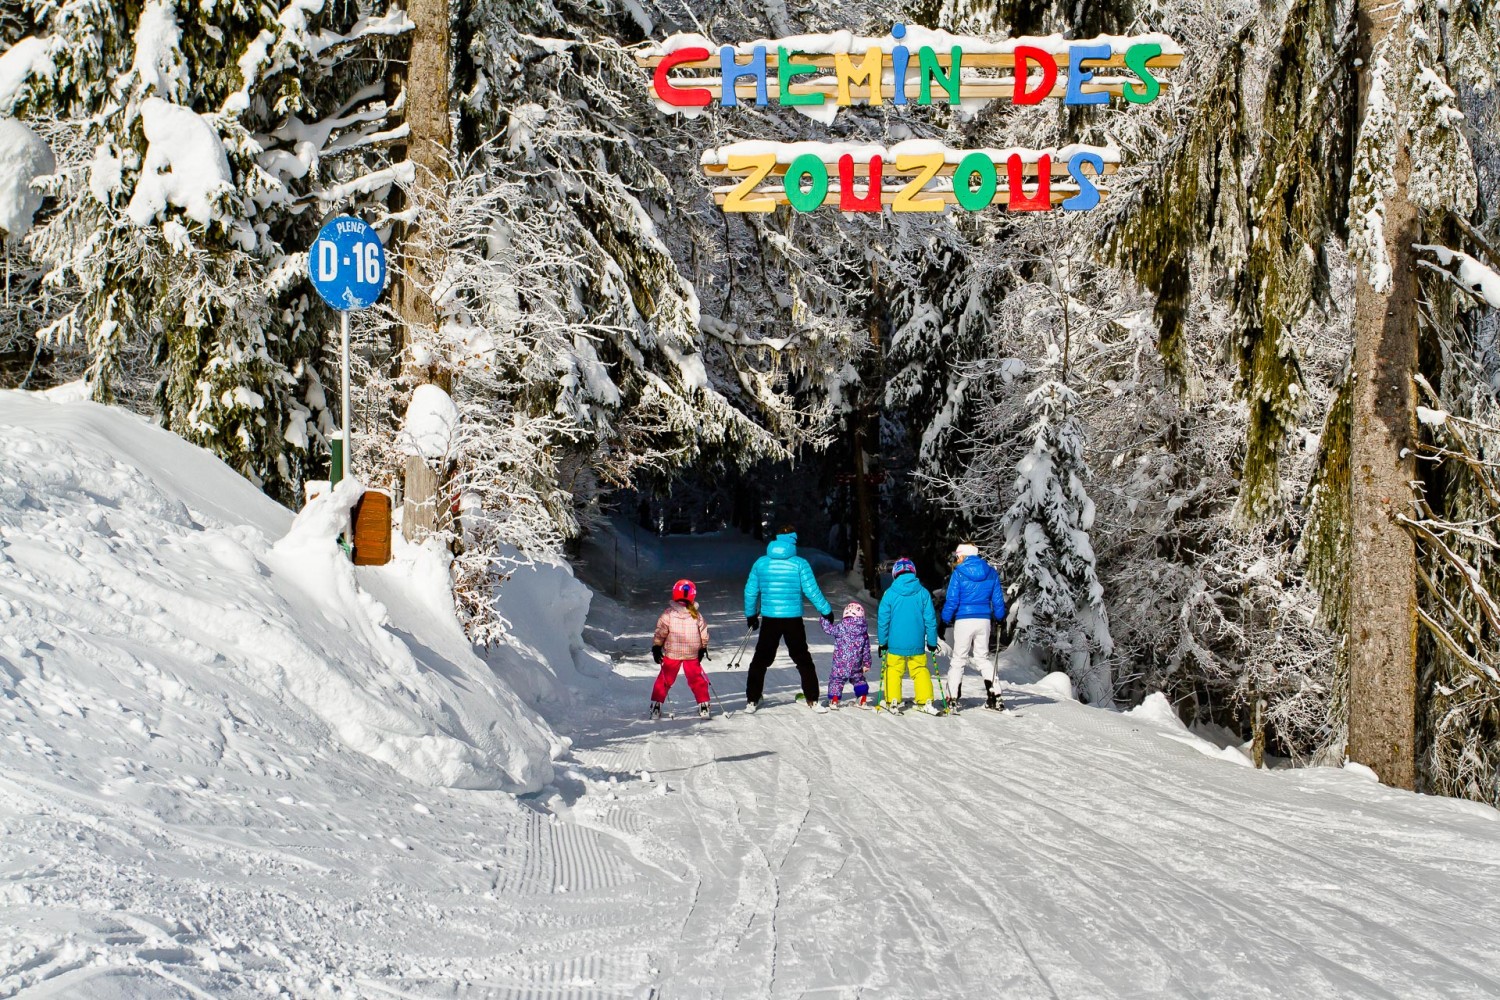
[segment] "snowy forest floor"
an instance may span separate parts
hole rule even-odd
[[[167,762],[127,754],[87,720],[104,712],[76,692],[30,722],[0,727],[0,997],[170,997],[733,998],[1500,997],[1500,815],[1482,806],[1391,791],[1349,770],[1252,771],[1153,713],[1119,714],[1082,707],[1043,684],[1008,683],[1013,716],[971,709],[959,718],[891,717],[851,709],[819,717],[793,701],[796,675],[783,656],[772,670],[762,712],[742,714],[744,674],[725,665],[744,628],[739,605],[743,574],[760,548],[740,538],[673,540],[594,604],[586,639],[617,662],[551,723],[575,741],[552,786],[528,796],[424,787],[277,717],[213,731],[187,727],[200,695],[166,687],[149,745],[196,747]],[[711,677],[731,716],[697,720],[682,679],[672,695],[677,718],[647,723],[650,631],[672,578],[695,577],[715,632]],[[814,652],[825,677],[830,649],[809,615]],[[827,576],[831,599],[845,598],[837,575]]]

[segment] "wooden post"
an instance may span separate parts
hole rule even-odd
[[[409,456],[406,462],[402,525],[402,536],[409,541],[423,537],[435,531],[437,526],[437,499],[439,487],[439,475],[419,456]]]

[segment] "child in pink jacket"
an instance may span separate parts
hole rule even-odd
[[[700,662],[707,655],[709,639],[707,626],[696,604],[696,585],[690,580],[680,580],[674,585],[672,595],[673,603],[658,619],[653,638],[652,655],[661,668],[652,690],[650,719],[660,719],[662,705],[681,668],[686,673],[688,685],[697,703],[700,717],[710,717],[708,681]]]

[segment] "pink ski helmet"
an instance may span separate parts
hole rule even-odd
[[[866,617],[866,611],[862,604],[856,601],[852,601],[844,607],[842,614],[842,618],[846,619],[851,618],[858,618],[862,619]]]
[[[916,566],[912,560],[905,557],[897,559],[892,567],[892,574],[893,578],[906,573],[916,574]]]
[[[683,579],[674,583],[672,591],[672,600],[679,602],[696,602],[697,586],[690,580]]]

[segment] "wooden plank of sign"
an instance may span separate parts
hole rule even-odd
[[[747,200],[769,199],[779,206],[791,204],[782,188],[759,188],[745,196]],[[927,199],[941,200],[948,206],[957,205],[956,194],[950,190],[923,190],[915,196],[918,200]],[[1051,203],[1055,206],[1079,193],[1076,185],[1052,185],[1050,192]],[[882,205],[892,205],[904,189],[898,188],[882,189]],[[837,206],[840,201],[840,192],[835,185],[831,185],[823,203],[824,207]],[[725,187],[713,189],[713,198],[716,205],[722,206],[734,187]],[[998,189],[991,203],[991,207],[1004,207],[1009,191],[1003,186]],[[1109,192],[1101,187],[1098,192],[1101,199],[1109,198]],[[856,192],[857,196],[864,197],[862,193]]]
[[[1014,78],[1007,77],[987,79],[964,79],[961,86],[961,98],[968,99],[1003,100],[1012,98],[1015,90]],[[1097,78],[1080,87],[1082,94],[1107,93],[1119,98],[1126,83],[1141,86],[1135,78]],[[706,89],[715,103],[721,99],[722,80],[715,78],[695,78],[673,77],[668,80],[674,87]],[[838,82],[829,78],[792,85],[788,92],[799,95],[820,93],[835,99],[838,95]],[[757,84],[741,83],[735,86],[735,94],[744,103],[753,104],[757,94]],[[851,100],[869,102],[871,88],[865,84],[848,88]],[[1067,82],[1060,79],[1046,96],[1061,99],[1067,92]],[[947,104],[946,94],[940,86],[934,86],[933,107]],[[915,81],[908,79],[906,95],[911,106],[916,106],[917,93]],[[889,102],[896,94],[894,83],[884,83],[881,89],[883,99]],[[1159,81],[1163,93],[1170,87],[1166,81]]]
[[[973,53],[965,52],[961,59],[962,68],[993,69],[1013,69],[1015,64],[1014,53]],[[830,70],[835,69],[835,57],[831,54],[797,54],[794,58],[794,65]],[[1172,69],[1181,66],[1183,57],[1181,53],[1160,54],[1146,61],[1146,65],[1153,69]],[[1082,64],[1085,69],[1125,66],[1124,52],[1114,52],[1109,59],[1086,59]],[[708,60],[677,63],[673,70],[720,69],[720,62],[716,54]],[[653,69],[663,61],[663,55],[637,55],[636,60],[641,67]],[[776,68],[779,64],[779,55],[775,48],[767,48],[767,68]],[[946,70],[951,66],[951,55],[945,51],[936,52],[937,63]],[[1060,73],[1067,73],[1069,61],[1067,55],[1055,56]],[[848,54],[858,65],[866,57],[863,51]],[[917,65],[917,53],[912,51],[911,64],[914,73]]]
[[[705,174],[711,177],[736,176],[747,176],[754,172],[750,170],[729,171],[727,164],[703,164],[702,168]],[[920,171],[898,171],[893,160],[882,160],[882,176],[912,176]],[[1068,161],[1054,157],[1051,166],[1051,175],[1060,177],[1069,175]],[[1033,177],[1039,173],[1037,161],[1023,162],[1023,175]],[[853,174],[860,177],[868,176],[870,163],[855,161]],[[791,163],[778,163],[769,173],[773,176],[785,175]],[[938,171],[937,176],[950,176],[956,171],[958,164],[946,164]],[[1112,174],[1118,171],[1120,164],[1106,161],[1103,174]],[[831,176],[837,164],[837,157],[823,161],[829,166]],[[1003,173],[1007,167],[1006,161],[996,161],[997,169]]]

